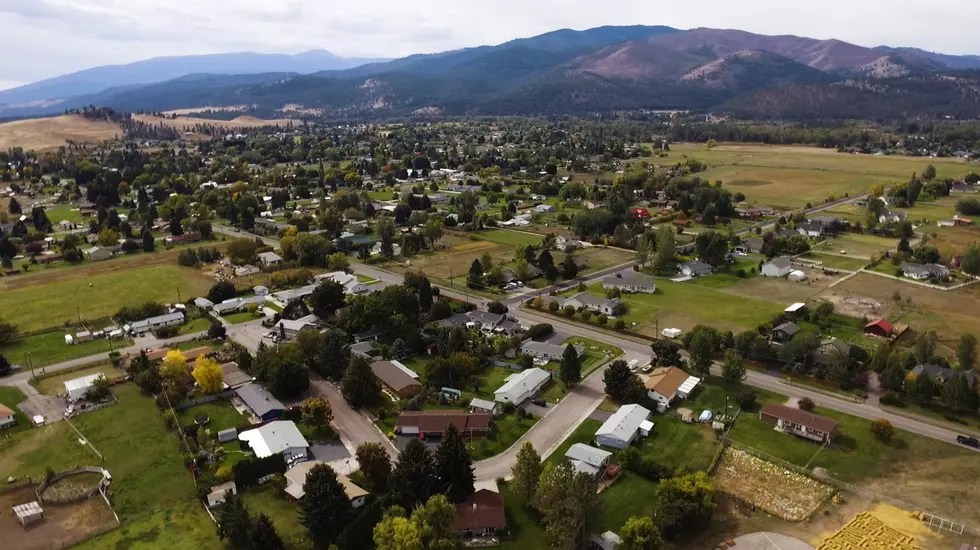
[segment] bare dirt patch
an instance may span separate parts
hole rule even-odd
[[[801,521],[813,515],[834,492],[834,488],[741,451],[729,448],[725,450],[715,472],[715,483],[718,488],[767,512],[790,521]]]
[[[0,539],[2,547],[21,550],[38,550],[63,547],[86,539],[113,526],[115,521],[110,510],[101,497],[94,497],[79,503],[65,506],[44,506],[44,520],[26,529],[17,523],[12,513],[12,506],[37,501],[33,486],[18,490],[0,495]]]
[[[57,117],[20,120],[0,124],[0,151],[13,147],[21,147],[25,149],[42,151],[56,149],[70,142],[96,143],[121,137],[124,131],[117,125],[106,121],[89,120],[79,115],[65,115]]]
[[[749,298],[789,305],[796,302],[804,302],[827,289],[839,277],[825,276],[820,269],[803,269],[807,274],[807,280],[799,282],[794,282],[784,278],[772,278],[759,276],[748,279],[721,291]]]

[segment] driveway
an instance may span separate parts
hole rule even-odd
[[[310,449],[315,459],[324,462],[331,462],[339,460],[344,460],[350,458],[351,454],[341,440],[336,440],[328,443],[311,445]]]

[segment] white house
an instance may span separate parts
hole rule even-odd
[[[0,403],[0,429],[6,428],[12,426],[16,424],[15,413],[12,409]]]
[[[542,214],[555,212],[556,208],[552,205],[545,204],[541,204],[533,208],[535,211]]]
[[[283,340],[291,340],[297,337],[299,333],[305,330],[310,330],[317,331],[319,327],[316,321],[306,318],[296,320],[282,319],[276,324],[275,329]],[[312,315],[307,317],[317,318]]]
[[[392,245],[392,253],[391,257],[396,257],[401,256],[401,248],[400,244],[394,243]],[[381,255],[382,251],[382,244],[379,242],[372,247],[370,251],[372,255]]]
[[[789,275],[792,270],[790,257],[779,257],[763,265],[761,272],[763,276],[770,277],[785,277]]]
[[[518,405],[538,392],[550,381],[551,375],[548,371],[538,368],[531,368],[511,375],[506,378],[504,384],[495,391],[495,401],[503,403],[510,403]]]
[[[568,450],[565,455],[571,465],[576,472],[583,472],[593,476],[598,477],[606,468],[612,455],[610,452],[580,443],[574,443]]]
[[[690,376],[682,370],[676,367],[662,367],[654,370],[646,380],[645,384],[649,397],[657,403],[658,411],[662,412],[667,409],[676,397],[687,398],[700,382],[699,378]]]
[[[84,398],[88,391],[92,389],[95,380],[106,377],[102,372],[70,380],[64,382],[66,392],[65,394],[69,402],[75,402]]]
[[[521,354],[525,355],[529,355],[535,358],[546,360],[561,360],[567,345],[557,345],[527,340],[522,345],[520,349]]]
[[[128,327],[128,331],[135,334],[140,334],[163,327],[180,325],[184,323],[185,319],[184,313],[179,311],[171,313],[140,320],[132,322]]]
[[[314,282],[320,282],[327,280],[332,280],[343,286],[346,294],[362,294],[368,291],[368,287],[359,281],[356,276],[342,271],[327,273],[314,276]]]
[[[654,425],[648,421],[651,411],[637,404],[623,405],[612,415],[607,419],[595,434],[597,444],[619,449],[623,449],[630,444],[640,435],[647,436]]]
[[[259,459],[277,454],[282,453],[287,462],[304,461],[308,456],[310,446],[294,422],[278,420],[269,423],[255,429],[245,431],[239,434],[238,439],[246,442]]]
[[[681,273],[685,276],[695,278],[693,277],[707,276],[713,274],[713,269],[711,265],[695,260],[696,261],[691,261],[681,264],[680,269]]]
[[[274,252],[264,252],[259,254],[258,257],[261,263],[266,266],[275,265],[281,265],[283,262],[283,258]]]
[[[566,307],[570,305],[577,309],[584,308],[599,314],[613,315],[615,310],[621,303],[620,298],[607,299],[594,296],[588,292],[582,292],[569,298],[564,304]]]
[[[885,211],[880,214],[879,219],[879,223],[886,223],[890,222],[894,223],[898,223],[907,219],[907,213],[900,211]]]
[[[230,491],[232,495],[237,495],[237,486],[235,481],[230,481],[214,486],[207,497],[207,503],[209,508],[213,508],[225,503],[226,494]]]
[[[652,294],[656,292],[656,285],[655,281],[647,277],[639,275],[635,272],[631,271],[626,271],[615,275],[604,278],[602,284],[604,289],[616,288],[625,293],[645,293]]]
[[[296,500],[300,500],[305,494],[305,487],[306,479],[311,469],[316,466],[324,463],[316,460],[303,462],[290,469],[284,474],[287,482],[285,492]],[[344,488],[346,494],[351,503],[352,507],[357,508],[361,507],[365,502],[369,493],[355,484],[346,476],[338,473],[336,478]]]
[[[499,405],[495,401],[491,401],[478,398],[473,398],[470,403],[470,412],[482,412],[487,413],[494,417],[498,415],[501,411]]]

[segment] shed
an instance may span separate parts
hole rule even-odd
[[[477,398],[473,398],[470,403],[470,412],[483,412],[491,414],[491,416],[497,416],[500,412],[500,408],[496,402]]]
[[[211,491],[207,497],[207,503],[209,508],[213,508],[222,504],[224,504],[226,495],[229,491],[234,495],[237,495],[237,486],[235,481],[229,481],[218,485],[213,486]]]
[[[237,440],[237,428],[230,428],[228,429],[219,431],[217,435],[219,442],[228,442]]]
[[[884,319],[877,319],[867,324],[864,329],[865,334],[868,334],[881,337],[890,337],[895,328]]]
[[[24,527],[31,525],[40,521],[43,519],[43,510],[38,502],[34,501],[29,503],[19,505],[15,505],[12,507],[13,513],[19,523]]]
[[[92,387],[94,383],[97,379],[106,377],[103,373],[97,373],[95,374],[67,381],[64,384],[68,401],[73,402],[83,399],[86,394]]]
[[[807,279],[806,273],[801,270],[794,270],[789,273],[788,278],[789,281],[798,282],[803,281]]]

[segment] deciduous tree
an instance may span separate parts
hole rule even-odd
[[[380,443],[367,442],[358,446],[356,452],[356,458],[361,471],[363,472],[368,481],[371,490],[375,492],[382,492],[386,490],[389,477],[391,473],[391,461],[389,455]]]
[[[726,354],[725,360],[722,366],[722,375],[724,379],[730,382],[740,382],[745,379],[746,373],[746,368],[743,360],[739,353],[733,350],[729,350]]]
[[[617,548],[620,550],[661,550],[663,541],[660,530],[650,517],[639,517],[633,516],[628,519],[626,523],[620,531],[622,542]]]
[[[192,372],[193,377],[200,387],[205,393],[212,394],[222,391],[223,387],[223,370],[216,360],[210,358],[203,355],[196,359],[194,368]]]
[[[527,504],[533,502],[543,467],[540,456],[535,450],[530,441],[525,441],[521,448],[517,454],[515,463],[511,470],[513,478],[513,482],[518,493],[524,500]]]
[[[564,550],[582,547],[596,519],[599,504],[596,478],[584,472],[576,473],[567,461],[563,461],[557,466],[546,464],[542,472],[535,498],[535,506],[541,514],[544,524],[556,547]]]
[[[957,347],[956,354],[961,370],[967,371],[972,369],[976,366],[977,352],[977,338],[971,334],[963,334],[960,338]]]
[[[355,407],[366,406],[377,402],[381,395],[381,387],[380,382],[374,374],[366,360],[361,357],[353,357],[343,376],[341,383],[342,395],[349,404]]]
[[[328,426],[333,418],[332,408],[328,400],[321,397],[309,397],[302,403],[301,408],[302,420],[307,424],[318,428],[322,428]]]

